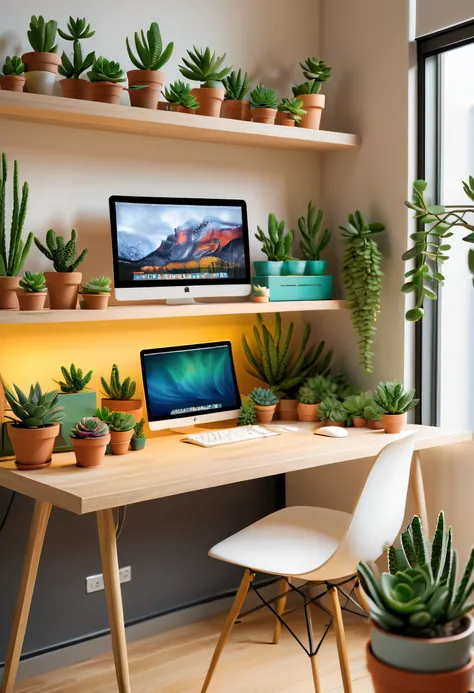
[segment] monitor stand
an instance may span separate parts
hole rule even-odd
[[[212,429],[201,426],[190,425],[188,426],[178,427],[169,429],[173,433],[184,435],[196,434],[208,432]]]
[[[190,297],[184,297],[182,298],[170,298],[166,300],[166,305],[198,305],[198,302],[195,301],[194,298]]]

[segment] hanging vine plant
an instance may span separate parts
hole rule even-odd
[[[346,247],[344,255],[343,280],[345,285],[348,303],[352,316],[352,321],[359,338],[360,362],[364,369],[365,373],[371,373],[373,356],[372,346],[376,328],[375,324],[380,308],[381,282],[382,277],[381,264],[382,255],[373,236],[385,230],[384,224],[378,223],[367,223],[362,213],[358,211],[349,215],[347,226],[341,226]]]

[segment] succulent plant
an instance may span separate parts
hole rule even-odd
[[[243,100],[249,89],[248,73],[246,72],[242,75],[241,68],[237,71],[233,71],[226,77],[222,81],[223,84],[226,91],[224,98],[226,100]]]
[[[127,400],[132,399],[136,391],[136,382],[132,381],[130,377],[125,378],[123,382],[120,381],[120,376],[118,366],[113,363],[109,383],[106,382],[105,378],[101,377],[101,383],[106,397],[110,399],[121,400]]]
[[[256,420],[255,403],[251,400],[243,401],[239,412],[238,419],[238,425],[242,426],[253,425],[255,424]]]
[[[303,101],[295,97],[291,98],[287,98],[283,97],[278,107],[278,111],[283,113],[287,115],[289,119],[294,121],[297,123],[301,120],[302,116],[306,114],[306,110],[302,109]]]
[[[257,285],[253,285],[253,294],[256,296],[266,297],[270,297],[270,291],[269,287]]]
[[[191,89],[190,85],[179,80],[177,80],[164,89],[163,95],[168,102],[194,110],[199,108],[199,103],[195,96],[191,94]]]
[[[366,418],[364,414],[367,407],[371,404],[372,398],[370,393],[366,393],[362,392],[363,393],[351,395],[344,399],[343,405],[349,415],[353,418]]]
[[[369,421],[382,421],[382,412],[380,408],[375,403],[372,396],[366,405],[364,409],[363,418]]]
[[[46,292],[46,288],[45,277],[42,272],[34,273],[28,272],[30,271],[25,271],[23,278],[19,282],[20,287],[25,291],[32,293],[41,293]]]
[[[363,562],[358,567],[359,577],[369,605],[371,618],[384,630],[409,637],[431,638],[448,636],[462,629],[461,621],[474,607],[474,602],[467,602],[474,589],[472,578],[474,567],[474,549],[472,549],[461,579],[457,585],[458,554],[453,547],[452,527],[446,530],[444,513],[440,512],[438,519],[436,531],[431,547],[424,536],[420,519],[415,515],[409,526],[401,535],[401,548],[387,547],[388,571],[380,575]]]
[[[3,75],[7,76],[12,75],[21,75],[25,72],[25,67],[20,57],[18,56],[12,56],[14,57],[7,56],[4,64],[2,70]]]
[[[56,21],[53,20],[45,21],[43,16],[32,16],[27,34],[29,41],[34,52],[47,52],[56,53],[57,47],[55,44],[58,25]]]
[[[107,424],[108,427],[111,432],[125,432],[134,429],[136,422],[133,415],[125,412],[111,411],[106,407],[96,409],[95,416]]]
[[[144,429],[145,419],[141,417],[141,420],[135,424],[134,429],[133,438],[143,438],[145,437],[144,433]]]
[[[59,28],[58,29],[58,33],[63,40],[73,41],[90,38],[95,35],[95,31],[91,31],[90,25],[85,18],[80,18],[78,17],[75,19],[70,15],[67,26],[69,34]]]
[[[61,366],[61,370],[64,380],[65,381],[54,381],[59,385],[61,392],[69,394],[82,392],[86,388],[90,381],[93,373],[91,369],[84,375],[81,368],[76,368],[75,364],[71,364],[69,371],[65,366]]]
[[[304,62],[300,64],[305,78],[309,81],[314,81],[319,84],[319,90],[324,82],[330,81],[331,75],[331,68],[325,62],[314,57],[310,57]]]
[[[319,93],[321,85],[314,80],[312,80],[298,85],[294,85],[292,88],[292,91],[295,98],[297,98],[304,95],[308,95],[315,94]]]
[[[17,276],[23,267],[32,245],[34,236],[30,231],[25,242],[21,239],[26,216],[29,190],[27,182],[23,183],[20,200],[18,175],[18,165],[16,159],[14,162],[13,185],[12,218],[10,228],[8,250],[7,244],[5,211],[6,205],[6,187],[8,171],[6,154],[2,153],[2,171],[0,181],[0,276]]]
[[[308,204],[308,209],[306,219],[303,215],[298,218],[298,226],[300,231],[301,237],[300,247],[303,258],[310,261],[319,261],[322,252],[328,244],[331,238],[331,233],[328,229],[322,230],[322,224],[324,215],[323,210],[317,208],[311,200]]]
[[[348,413],[344,407],[342,402],[334,397],[330,396],[325,396],[321,402],[318,411],[318,416],[320,420],[326,420],[336,422],[342,422],[346,423],[348,417]]]
[[[39,383],[30,386],[29,394],[27,396],[18,386],[13,385],[15,392],[13,392],[3,383],[6,400],[16,418],[8,417],[18,426],[24,428],[30,428],[43,427],[58,423],[64,418],[63,407],[58,405],[58,391],[54,390],[49,392],[43,393]]]
[[[379,406],[383,413],[394,415],[403,414],[415,408],[420,400],[415,398],[416,391],[413,389],[405,391],[403,383],[396,381],[391,382],[379,383],[375,390],[373,397],[375,404]]]
[[[278,397],[287,396],[298,391],[299,387],[309,376],[327,372],[334,352],[330,351],[320,361],[325,345],[324,341],[307,349],[311,331],[311,327],[308,323],[304,329],[302,339],[298,340],[299,346],[295,353],[292,348],[292,342],[294,327],[294,322],[290,323],[287,333],[283,335],[280,313],[275,313],[275,328],[273,334],[264,323],[262,315],[257,315],[259,329],[254,325],[255,350],[250,349],[245,334],[242,339],[244,351],[250,365],[247,370],[252,376],[269,385]]]
[[[293,231],[288,231],[285,235],[285,220],[278,221],[274,213],[270,213],[268,217],[268,235],[258,226],[255,236],[258,241],[262,243],[262,250],[270,261],[283,261],[289,259],[291,255],[291,248],[294,237]]]
[[[143,30],[141,30],[141,38],[138,32],[134,33],[135,46],[138,56],[137,58],[131,49],[128,36],[126,40],[127,50],[131,61],[136,68],[140,70],[160,70],[169,60],[172,54],[174,47],[174,43],[169,43],[164,50],[159,26],[157,22],[152,22],[147,32],[146,37]]]
[[[270,388],[254,388],[252,392],[249,397],[256,405],[261,406],[273,406],[279,403],[279,398],[275,394]]]
[[[194,46],[194,51],[186,50],[190,59],[182,58],[184,65],[180,65],[179,69],[182,75],[192,81],[196,81],[201,82],[201,86],[205,88],[222,88],[222,81],[232,72],[232,66],[221,68],[227,55],[225,54],[217,58],[214,50],[213,54],[208,47],[203,51],[198,49]]]
[[[319,374],[315,376],[307,378],[304,383],[305,386],[311,389],[317,398],[315,402],[319,402],[326,396],[333,396],[337,398],[339,391],[339,385],[328,375]]]
[[[110,61],[100,55],[98,58],[95,58],[91,69],[88,73],[89,80],[92,82],[99,82],[106,81],[116,83],[127,81],[125,75],[118,62]]]
[[[259,108],[267,108],[276,110],[278,105],[278,97],[275,89],[265,87],[264,85],[257,85],[250,93],[250,106],[252,109]]]
[[[46,235],[46,246],[44,246],[38,238],[34,238],[35,245],[49,260],[53,262],[54,271],[63,273],[70,272],[74,272],[77,268],[86,258],[88,250],[84,249],[78,257],[76,244],[77,238],[77,231],[72,228],[71,237],[65,244],[63,237],[56,234],[53,229],[49,229]]]
[[[90,29],[90,25],[85,18],[74,18],[70,15],[68,25],[69,34],[58,28],[58,33],[64,40],[73,41],[73,48],[72,61],[63,50],[61,60],[61,64],[58,69],[59,73],[66,78],[78,79],[80,75],[92,66],[95,56],[95,52],[93,51],[83,58],[80,40],[90,38],[96,33]]]
[[[375,324],[380,308],[381,284],[382,273],[381,268],[381,260],[382,256],[377,244],[373,239],[374,235],[383,231],[385,227],[380,223],[367,223],[362,213],[358,211],[349,215],[349,224],[345,227],[340,227],[343,233],[346,250],[344,254],[343,279],[345,285],[349,308],[351,312],[353,325],[359,337],[360,362],[366,373],[371,373],[373,356],[372,349],[373,340],[376,330]]]
[[[348,372],[344,368],[333,375],[327,375],[328,379],[332,381],[336,386],[336,397],[342,401],[343,400],[354,393]]]
[[[109,294],[111,291],[111,281],[110,277],[101,276],[96,278],[88,280],[81,288],[81,292],[85,294]]]
[[[310,405],[317,404],[320,402],[320,397],[312,388],[307,385],[303,385],[299,388],[297,397],[299,402]]]
[[[109,434],[109,428],[107,424],[98,417],[83,417],[71,431],[71,438],[83,439],[103,437]]]

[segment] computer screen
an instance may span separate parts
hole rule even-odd
[[[177,423],[192,424],[201,421],[215,421],[234,418],[237,414],[241,404],[235,373],[230,342],[217,342],[213,343],[143,350],[141,354],[142,373],[149,424],[152,430],[172,427]]]

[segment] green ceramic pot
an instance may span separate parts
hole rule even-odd
[[[130,444],[131,450],[135,451],[144,449],[146,444],[146,438],[144,437],[140,437],[134,438],[132,437]]]
[[[300,276],[305,274],[306,261],[296,260],[286,260],[283,264],[283,275],[295,276],[299,275]]]
[[[60,425],[60,432],[55,442],[54,451],[59,452],[68,451],[73,449],[70,440],[70,433],[72,428],[84,417],[94,417],[97,406],[95,391],[83,391],[85,392],[67,394],[65,393],[59,393],[59,399],[58,404],[64,408],[64,417]]]
[[[266,261],[254,261],[254,268],[256,276],[278,276],[282,274],[283,261]]]
[[[327,265],[327,261],[317,260],[307,260],[305,264],[305,275],[316,276],[324,275],[326,270]]]

